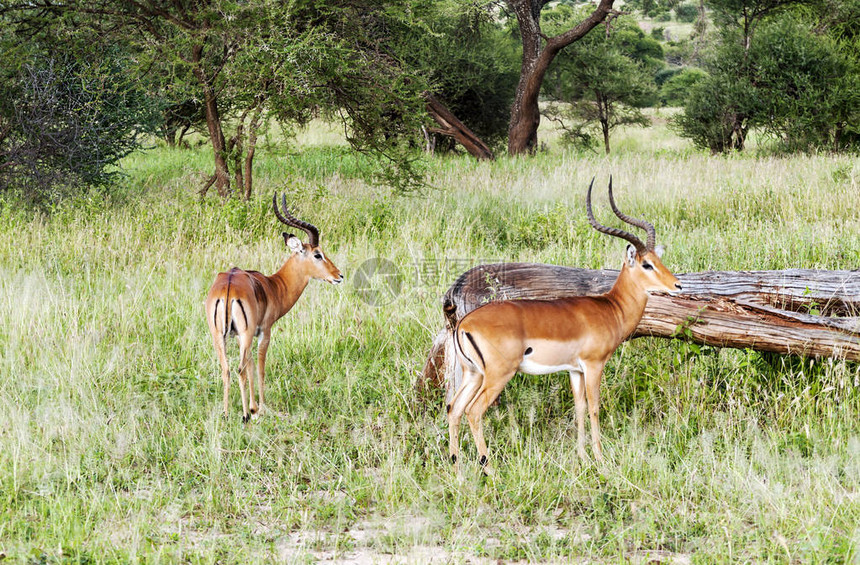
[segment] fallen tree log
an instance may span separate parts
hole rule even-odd
[[[458,142],[472,155],[479,160],[493,160],[494,156],[489,147],[451,112],[447,107],[431,94],[425,93],[424,98],[429,115],[439,124],[440,128],[427,128],[430,132],[454,138]]]
[[[630,337],[652,336],[683,339],[710,346],[740,348],[813,357],[831,357],[860,361],[860,271],[832,271],[792,269],[780,271],[714,271],[678,275],[684,290],[678,296],[656,295],[650,297],[641,322]],[[549,299],[575,295],[594,295],[609,291],[619,271],[586,269],[527,263],[503,263],[477,266],[461,275],[445,294],[443,305],[447,325],[436,337],[418,384],[443,386],[445,370],[456,370],[448,350],[450,330],[466,314],[490,300]]]

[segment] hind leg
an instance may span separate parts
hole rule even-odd
[[[259,397],[259,405],[258,409],[261,414],[264,406],[264,391],[265,369],[265,363],[267,351],[270,341],[270,330],[261,333],[258,343],[258,349],[257,353],[258,357],[257,364],[258,393]]]
[[[226,353],[226,340],[222,337],[217,335],[213,335],[213,342],[220,365],[223,387],[223,409],[225,418],[228,416],[229,408],[230,371]]]
[[[447,405],[449,434],[449,453],[451,462],[454,467],[455,473],[459,474],[459,466],[458,462],[459,452],[459,431],[460,421],[467,406],[472,400],[482,381],[482,376],[473,370],[464,368],[463,380],[461,385],[451,402]]]
[[[223,404],[224,416],[227,417],[229,409],[229,395],[230,381],[229,366],[226,353],[226,336],[221,334],[215,324],[215,320],[218,315],[218,306],[222,302],[218,299],[210,309],[207,309],[207,319],[215,351],[220,365],[223,387]]]
[[[504,387],[516,372],[510,370],[506,373],[492,374],[488,370],[481,387],[469,405],[466,409],[466,414],[479,455],[479,462],[485,475],[492,476],[494,472],[488,458],[488,450],[483,434],[482,419],[487,409],[498,397]]]
[[[239,373],[239,385],[243,408],[243,422],[247,422],[251,414],[256,413],[257,409],[256,401],[254,397],[253,378],[253,363],[250,362],[250,350],[253,338],[254,337],[246,332],[239,335],[240,360]],[[246,381],[250,388],[250,415],[249,413],[249,402],[246,394],[245,387]]]

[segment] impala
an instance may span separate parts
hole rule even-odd
[[[454,331],[454,347],[464,373],[461,384],[448,405],[449,447],[451,461],[458,473],[459,423],[465,411],[479,454],[479,463],[487,475],[492,474],[482,428],[482,416],[517,371],[538,375],[568,371],[575,400],[579,456],[585,458],[584,421],[587,397],[595,459],[602,461],[599,425],[599,392],[604,366],[613,352],[635,329],[642,317],[650,292],[663,292],[675,294],[682,289],[679,281],[661,262],[662,247],[655,247],[655,230],[652,224],[623,215],[615,205],[610,177],[609,199],[612,210],[622,221],[645,230],[647,234],[646,244],[632,233],[598,224],[593,215],[591,204],[592,181],[587,193],[586,208],[589,222],[597,231],[629,241],[622,268],[611,290],[601,296],[580,296],[549,300],[496,301],[479,307],[462,318]]]
[[[307,244],[288,232],[282,234],[290,254],[284,264],[275,274],[268,276],[256,271],[247,271],[236,268],[218,274],[205,301],[206,316],[222,372],[224,413],[227,417],[229,402],[230,373],[226,353],[226,344],[228,335],[236,335],[239,345],[239,385],[243,409],[243,421],[247,422],[251,414],[257,414],[264,404],[265,361],[273,324],[292,308],[301,295],[310,279],[321,279],[333,284],[341,283],[344,276],[319,247],[319,232],[316,227],[293,216],[287,209],[286,197],[282,196],[282,211],[278,210],[277,195],[273,195],[274,214],[285,225],[305,231],[310,239]],[[258,337],[257,374],[259,389],[259,404],[255,401],[253,376],[254,371],[250,358],[250,350],[254,336]],[[250,403],[246,396],[245,387],[246,379],[249,387]]]

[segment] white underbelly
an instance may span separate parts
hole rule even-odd
[[[575,365],[568,364],[556,365],[544,365],[527,359],[523,359],[519,366],[518,370],[524,373],[536,375],[542,375],[565,371],[575,371],[580,372],[581,368],[579,364]]]

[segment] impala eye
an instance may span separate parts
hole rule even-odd
[[[649,263],[642,263],[642,265],[643,269],[648,270],[652,270],[655,268]]]
[[[314,258],[317,260],[322,260],[323,258],[322,254],[318,252],[314,254]]]

